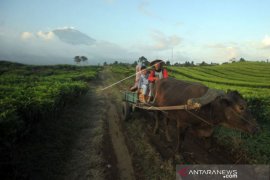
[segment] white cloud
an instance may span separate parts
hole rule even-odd
[[[226,53],[226,57],[229,59],[237,58],[239,56],[238,49],[239,48],[233,47],[227,47],[225,53]]]
[[[270,48],[270,36],[266,35],[262,41],[263,48]]]
[[[33,34],[30,32],[22,32],[20,36],[21,38],[21,39],[25,40],[33,38]]]
[[[170,59],[171,61],[172,55],[172,50],[173,48],[174,55],[173,57],[177,59],[178,58],[183,59],[184,56],[186,60],[186,54],[185,54],[182,49],[183,48],[182,43],[182,38],[179,36],[175,34],[171,34],[169,35],[162,32],[158,30],[151,30],[149,34],[144,37],[141,38],[136,42],[129,47],[129,49],[140,56],[144,56],[150,59]],[[180,54],[178,53],[175,52],[181,52]]]
[[[52,40],[55,36],[53,32],[52,31],[48,32],[44,32],[41,31],[37,32],[37,35],[36,33],[37,37],[41,38],[45,40]]]
[[[179,45],[181,42],[181,38],[179,36],[175,35],[168,36],[163,33],[159,31],[152,31],[151,36],[151,37],[155,44],[151,45],[152,49],[157,50],[165,50],[173,48],[175,46]]]
[[[221,43],[218,43],[214,44],[209,44],[204,47],[211,48],[215,48],[222,49],[226,48],[226,45]]]
[[[138,9],[141,13],[147,16],[153,17],[154,15],[154,13],[153,13],[146,8],[148,6],[148,2],[144,1],[145,2],[142,2],[139,4]]]
[[[212,57],[213,60],[229,60],[235,58],[239,58],[239,57],[244,55],[244,54],[241,48],[240,49],[241,46],[234,42],[229,42],[225,43],[217,43],[209,44],[202,47],[206,48],[208,48],[201,51],[205,51],[208,57]]]
[[[71,29],[75,30],[75,27],[71,26],[63,26],[65,27],[59,27],[54,29],[57,30],[64,30]]]
[[[155,18],[159,20],[161,20],[163,19],[152,10],[149,9],[149,2],[146,0],[142,1],[138,6],[138,8],[139,12],[148,17]]]

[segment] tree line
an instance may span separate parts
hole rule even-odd
[[[75,63],[78,64],[82,63],[80,62],[84,63],[88,63],[88,58],[85,56],[76,56],[73,58]]]
[[[182,63],[178,62],[176,62],[172,64],[171,61],[168,60],[164,62],[166,66],[171,66],[171,65],[175,66],[186,67],[203,66],[211,66],[220,65],[217,63],[212,63],[214,62],[208,63],[207,63],[204,61],[200,62],[202,63],[196,63],[195,65],[194,61],[186,61]],[[126,63],[118,61],[117,60],[111,63],[107,63],[106,60],[103,64],[103,66],[112,65],[130,65],[135,67],[138,63],[141,63],[145,65],[145,66],[149,66],[150,63],[146,57],[142,56],[137,59],[139,60],[137,60],[132,63]],[[75,63],[78,64],[84,63],[88,63],[88,58],[85,56],[76,56],[73,58]],[[236,58],[233,58],[229,60],[229,62],[225,62],[221,64],[226,64],[230,62],[233,63],[238,62],[246,62],[246,60],[245,59],[241,57],[239,60],[236,60]],[[268,59],[266,61],[268,64]],[[100,64],[99,65],[100,67]]]
[[[172,64],[171,61],[167,60],[166,62],[165,60],[165,65],[168,66],[181,66],[185,67],[202,66],[208,66],[219,65],[216,63],[211,63],[209,64],[204,61],[203,61],[200,63],[195,64],[194,61],[186,61],[183,63],[175,62],[177,63]],[[140,57],[139,58],[139,59],[130,64],[131,63],[124,63],[117,61],[115,61],[111,63],[104,62],[103,65],[103,66],[112,65],[130,65],[134,66],[134,67],[138,65],[138,63],[141,63],[145,65],[145,66],[149,66],[150,62],[146,57],[142,56]]]

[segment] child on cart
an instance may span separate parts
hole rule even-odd
[[[148,79],[149,73],[145,66],[142,66],[141,69],[141,75],[139,79],[138,86],[138,93],[139,101],[143,103],[147,102],[148,98],[149,90],[149,83]]]

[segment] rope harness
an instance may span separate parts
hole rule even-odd
[[[171,106],[165,106],[159,107],[151,105],[153,104],[145,103],[139,103],[134,106],[137,107],[141,109],[150,110],[155,110],[160,111],[167,115],[169,113],[166,111],[177,110],[184,110],[191,115],[197,119],[211,126],[215,126],[216,123],[212,123],[208,121],[204,118],[198,115],[191,111],[189,110],[198,110],[198,107],[191,106],[186,104],[185,105]],[[254,127],[257,127],[257,125],[251,122],[234,110],[233,108],[229,107],[233,113],[237,116],[242,120],[243,120],[249,124]],[[210,121],[212,121],[212,108],[211,106],[210,117]],[[123,91],[122,93],[124,93]]]

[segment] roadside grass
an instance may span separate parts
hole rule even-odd
[[[162,159],[159,153],[155,150],[151,144],[147,139],[145,133],[146,130],[142,119],[133,118],[130,121],[125,124],[127,133],[129,138],[129,144],[131,144],[133,151],[132,149],[133,154],[134,166],[138,169],[138,173],[137,176],[141,179],[174,179],[175,177],[175,168],[172,161],[168,160],[162,160]]]

